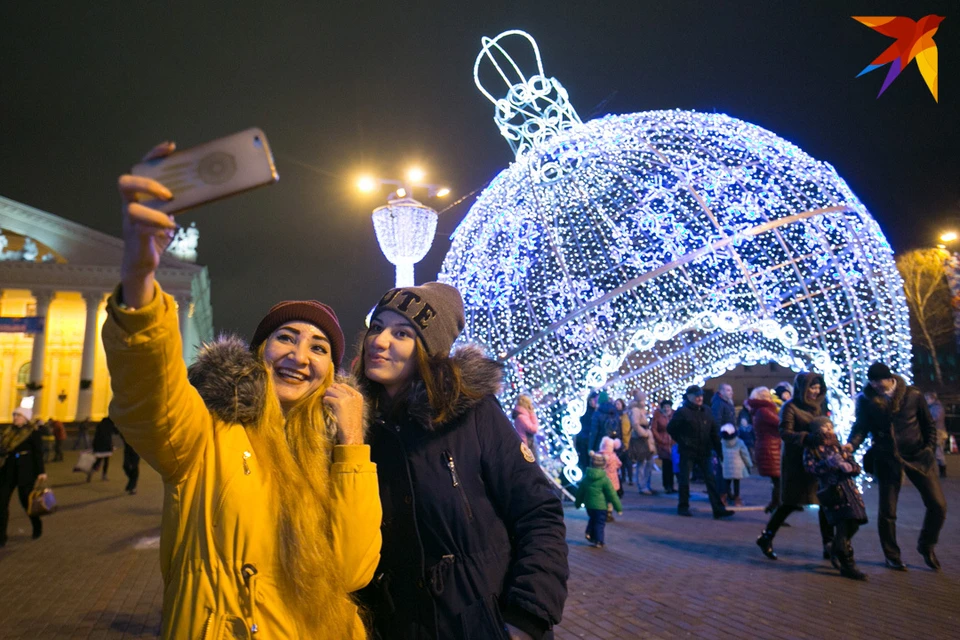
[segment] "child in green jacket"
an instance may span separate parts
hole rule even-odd
[[[605,472],[606,460],[602,454],[590,452],[591,465],[581,481],[577,491],[575,505],[578,509],[585,504],[589,518],[585,536],[594,546],[600,548],[604,547],[604,533],[607,516],[607,504],[612,503],[619,515],[622,515],[622,505],[610,479]]]

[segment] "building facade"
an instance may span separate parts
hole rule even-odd
[[[25,397],[32,396],[34,417],[67,421],[88,419],[98,420],[107,414],[111,396],[110,381],[99,331],[105,319],[105,301],[119,283],[123,240],[0,196],[0,422],[6,422]],[[213,338],[208,269],[164,254],[156,278],[177,301],[186,362],[190,363],[200,343]]]

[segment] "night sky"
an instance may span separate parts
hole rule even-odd
[[[583,120],[606,114],[677,108],[722,112],[759,125],[793,142],[817,159],[830,162],[877,218],[896,252],[933,243],[941,227],[960,224],[960,113],[956,80],[960,78],[960,3],[953,1],[780,1],[456,2],[271,2],[236,0],[226,3],[104,2],[6,2],[0,8],[0,189],[2,195],[116,236],[121,230],[115,179],[158,141],[174,139],[184,148],[255,125],[267,132],[282,179],[276,185],[188,212],[179,221],[201,228],[200,263],[210,267],[216,328],[249,334],[270,305],[284,298],[318,298],[334,306],[351,341],[370,307],[393,282],[394,272],[376,244],[369,212],[387,196],[358,196],[353,183],[360,172],[399,178],[412,162],[423,165],[430,180],[451,186],[448,202],[426,202],[438,208],[482,187],[511,161],[513,154],[492,123],[493,107],[473,85],[472,68],[482,38],[513,28],[528,30],[538,41],[547,75],[560,79]],[[914,63],[876,100],[887,69],[854,76],[894,41],[850,19],[851,15],[905,15],[916,20],[932,12],[946,17],[935,37],[940,61],[940,104],[935,103]],[[417,267],[418,282],[435,276],[449,245],[448,237],[474,201],[472,197],[442,213],[434,248]]]

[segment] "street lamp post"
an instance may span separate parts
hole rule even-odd
[[[373,209],[372,218],[378,243],[387,260],[396,267],[396,287],[411,286],[415,284],[414,265],[424,257],[430,249],[436,230],[438,216],[437,211],[412,198],[414,188],[426,189],[428,197],[443,197],[449,194],[449,189],[439,185],[423,183],[424,173],[418,169],[410,169],[405,180],[381,179],[366,177],[359,179],[358,188],[362,191],[370,192],[383,185],[389,185],[398,187],[389,196],[386,205]]]

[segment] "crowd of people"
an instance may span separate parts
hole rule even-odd
[[[823,554],[843,576],[856,580],[867,579],[855,564],[851,539],[868,517],[855,478],[865,470],[877,479],[879,499],[878,532],[887,568],[906,570],[896,538],[896,509],[904,475],[920,492],[926,511],[916,549],[927,566],[941,570],[935,549],[945,519],[946,505],[939,479],[946,476],[944,453],[947,442],[944,410],[935,393],[923,394],[879,361],[870,366],[862,392],[856,398],[855,422],[846,444],[839,443],[831,416],[824,377],[816,372],[800,372],[792,384],[781,382],[772,391],[767,387],[753,388],[737,413],[730,384],[720,384],[708,408],[704,403],[704,390],[696,384],[685,389],[682,405],[675,412],[669,399],[660,400],[651,420],[647,419],[646,395],[638,391],[629,405],[602,392],[590,395],[575,444],[585,477],[576,496],[577,506],[586,505],[590,517],[586,537],[597,547],[603,547],[605,522],[613,522],[612,509],[621,510],[622,485],[637,479],[641,494],[650,494],[649,474],[642,465],[660,460],[664,493],[674,493],[674,478],[679,488],[678,515],[690,517],[690,484],[693,473],[703,482],[715,520],[736,514],[728,506],[743,507],[739,481],[751,474],[771,479],[771,497],[764,510],[770,517],[756,543],[767,558],[777,560],[772,542],[789,515],[816,504]],[[853,454],[869,435],[873,444],[863,457],[863,470]],[[599,509],[607,508],[603,524],[599,524]]]

